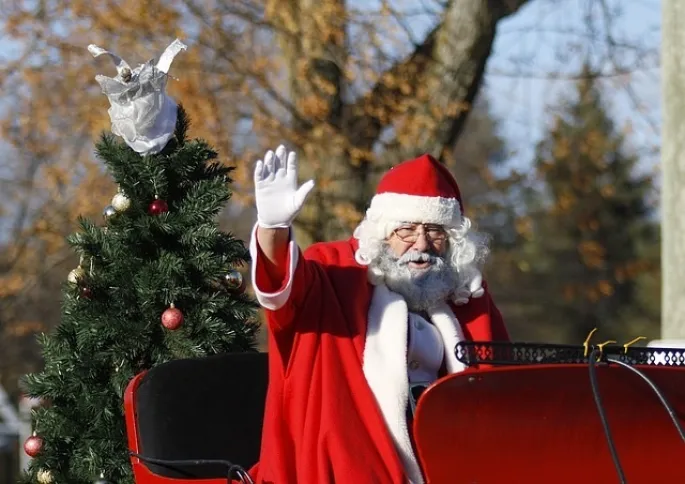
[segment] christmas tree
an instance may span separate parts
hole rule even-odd
[[[117,56],[91,45],[93,55],[110,54],[119,70],[116,78],[96,77],[109,100],[113,134],[103,134],[95,150],[120,188],[105,211],[105,224],[80,219],[80,230],[68,238],[81,261],[64,282],[61,322],[54,333],[40,337],[45,366],[41,372],[25,377],[25,393],[46,402],[32,414],[34,434],[23,446],[33,459],[21,482],[91,484],[99,479],[113,483],[133,483],[128,452],[123,413],[123,394],[128,383],[137,373],[173,359],[210,355],[226,352],[255,350],[256,303],[244,293],[244,285],[239,268],[247,263],[248,251],[244,243],[219,229],[215,219],[230,197],[231,168],[217,162],[217,154],[204,140],[187,138],[189,123],[184,111],[165,92],[168,68],[175,55],[186,47],[176,40],[155,65],[151,61],[133,70]]]

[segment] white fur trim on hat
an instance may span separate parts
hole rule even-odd
[[[374,196],[367,212],[368,219],[400,222],[431,223],[451,227],[459,226],[461,219],[460,205],[457,199],[440,197],[420,196],[386,192]]]

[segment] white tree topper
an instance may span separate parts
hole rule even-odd
[[[109,113],[114,134],[122,137],[131,148],[142,155],[159,153],[173,136],[177,119],[177,103],[166,94],[168,71],[176,55],[188,47],[177,38],[166,49],[156,64],[151,60],[133,69],[120,57],[93,44],[88,46],[89,52],[95,57],[105,54],[111,57],[117,69],[117,76],[113,78],[101,75],[95,77],[110,102]]]

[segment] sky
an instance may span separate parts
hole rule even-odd
[[[500,119],[502,132],[509,143],[513,165],[522,169],[530,162],[535,144],[541,137],[550,119],[551,108],[564,95],[572,92],[573,81],[545,79],[545,75],[561,69],[567,73],[578,72],[579,64],[587,53],[598,62],[605,50],[598,46],[606,45],[606,28],[597,24],[596,42],[591,42],[577,33],[588,34],[588,24],[582,19],[589,3],[601,4],[592,0],[535,0],[516,14],[500,23],[493,53],[488,65],[485,92],[489,97],[493,113]],[[602,80],[602,88],[611,113],[620,127],[630,122],[633,128],[629,149],[636,150],[643,156],[643,168],[649,170],[657,169],[660,128],[660,95],[659,54],[661,13],[659,0],[608,0],[609,7],[621,7],[620,17],[612,17],[611,35],[616,45],[637,44],[640,48],[637,54],[630,48],[620,49],[618,63],[627,70],[633,71],[630,76],[610,76]],[[579,40],[584,47],[579,48],[573,44]],[[615,70],[607,66],[607,74]],[[594,15],[601,18],[601,13],[594,11]]]

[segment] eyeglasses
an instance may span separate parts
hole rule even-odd
[[[398,238],[407,243],[414,243],[418,240],[419,236],[423,233],[428,241],[433,242],[444,242],[447,238],[447,234],[444,228],[440,225],[424,224],[409,224],[407,225],[403,225],[395,230],[394,233]],[[418,229],[423,226],[423,231]]]

